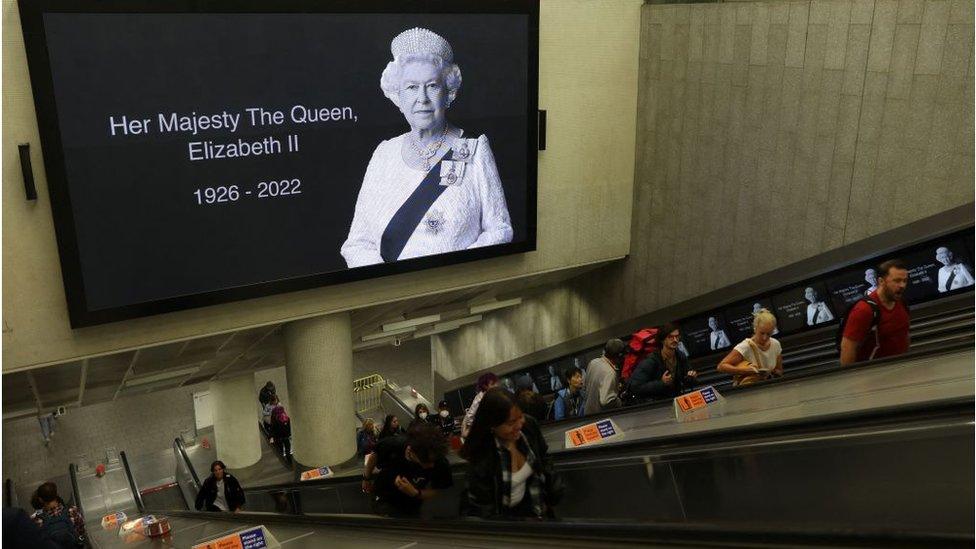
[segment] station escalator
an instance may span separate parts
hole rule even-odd
[[[912,352],[902,356],[844,368],[837,365],[831,332],[791,346],[786,378],[737,389],[712,381],[725,396],[722,406],[692,421],[679,421],[670,402],[634,406],[596,417],[556,422],[542,426],[551,453],[568,489],[558,508],[559,521],[551,523],[498,522],[459,518],[458,500],[465,483],[463,462],[453,464],[454,487],[426,504],[423,521],[384,519],[372,515],[368,498],[361,493],[358,473],[318,480],[246,486],[247,513],[232,514],[186,512],[176,499],[143,501],[137,511],[168,515],[174,527],[170,537],[151,540],[159,546],[182,547],[261,525],[289,547],[405,547],[414,546],[446,547],[675,545],[706,546],[972,546],[974,504],[974,363],[972,306],[954,302],[914,314]],[[611,444],[567,449],[565,433],[591,421],[610,418],[625,436]],[[195,498],[200,479],[178,440],[172,452],[178,468],[174,478],[185,502]],[[117,546],[118,539],[103,535],[99,547]]]

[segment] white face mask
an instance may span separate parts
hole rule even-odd
[[[426,412],[420,412],[419,415],[420,419],[425,419],[428,417],[428,413]]]
[[[449,411],[447,410],[441,410],[439,413],[440,416],[446,418],[449,416]]]

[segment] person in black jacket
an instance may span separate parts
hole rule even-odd
[[[400,435],[405,433],[404,429],[400,426],[398,417],[393,414],[389,414],[385,417],[383,425],[377,437],[378,440],[382,440],[389,437]]]
[[[523,413],[509,393],[502,389],[493,389],[486,393],[475,416],[471,431],[460,453],[469,463],[467,474],[467,491],[462,497],[461,505],[463,514],[485,518],[546,518],[554,516],[553,509],[563,494],[548,454],[548,447],[535,419]]]
[[[454,485],[450,465],[446,458],[447,444],[439,428],[433,424],[422,422],[412,426],[405,435],[396,435],[385,438],[377,443],[374,452],[367,456],[363,475],[362,488],[364,493],[371,494],[373,510],[379,515],[398,517],[411,517],[419,515],[424,502],[431,500],[441,491]]]
[[[677,396],[694,386],[697,378],[697,372],[689,369],[686,355],[678,350],[680,342],[680,328],[672,323],[667,323],[658,333],[660,350],[649,355],[637,365],[628,382],[628,391],[639,400],[669,399]]]
[[[212,473],[203,483],[198,493],[195,503],[196,510],[219,511],[229,511],[236,512],[240,511],[245,503],[245,497],[243,489],[237,479],[226,471],[226,467],[222,461],[218,460],[212,463],[211,468]]]

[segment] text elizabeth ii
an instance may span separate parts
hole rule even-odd
[[[299,152],[299,141],[297,133],[285,136],[284,146],[282,140],[274,136],[268,136],[258,140],[237,139],[232,141],[221,142],[212,140],[194,141],[188,143],[189,160],[193,161],[223,159],[272,155]]]

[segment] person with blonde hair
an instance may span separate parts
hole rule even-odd
[[[771,336],[776,329],[777,319],[768,309],[764,308],[753,314],[753,335],[736,345],[722,360],[717,367],[717,371],[733,375],[733,386],[744,385],[783,375],[782,354],[782,348],[780,342]]]

